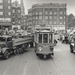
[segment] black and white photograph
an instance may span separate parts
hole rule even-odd
[[[0,75],[75,75],[75,0],[36,0],[0,0]]]

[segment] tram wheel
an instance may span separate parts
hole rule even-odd
[[[15,49],[13,53],[14,53],[15,56],[17,54],[17,50]]]

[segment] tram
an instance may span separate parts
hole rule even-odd
[[[35,31],[34,37],[35,47],[35,52],[37,56],[42,57],[45,59],[50,56],[53,55],[54,55],[54,32],[50,31],[50,29],[49,28],[45,28],[41,29],[41,27],[39,30]]]

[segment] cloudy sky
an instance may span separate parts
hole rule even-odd
[[[67,14],[71,14],[71,13],[75,15],[75,0],[23,0],[25,8],[25,13],[27,14],[28,13],[28,9],[30,9],[33,4],[42,3],[66,3],[67,5]],[[19,1],[20,2],[22,0],[16,0]],[[15,1],[15,0],[12,0],[12,2]]]

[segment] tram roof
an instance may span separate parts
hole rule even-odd
[[[47,30],[38,30],[35,32],[45,32],[43,33],[47,32],[48,33],[53,31]]]

